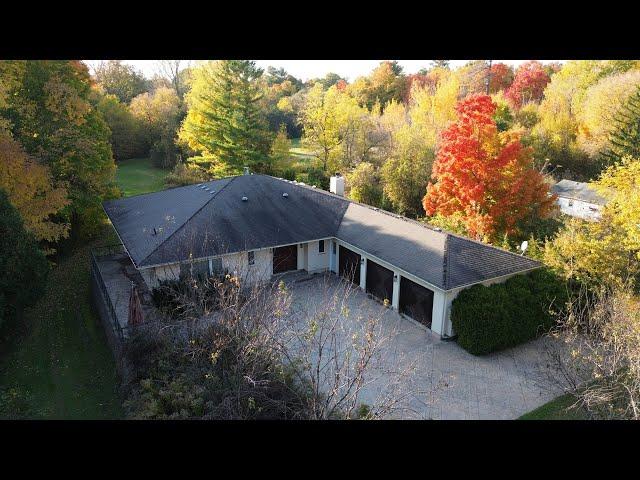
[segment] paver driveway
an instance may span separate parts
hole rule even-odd
[[[441,419],[513,419],[547,402],[561,393],[550,381],[542,340],[536,340],[515,348],[481,357],[471,355],[458,346],[456,342],[439,340],[427,329],[377,302],[357,288],[352,290],[346,302],[349,312],[343,317],[341,335],[347,343],[354,333],[363,331],[363,319],[371,315],[379,317],[377,334],[387,338],[366,376],[370,382],[362,389],[360,400],[372,406],[379,397],[387,394],[391,385],[398,384],[403,399],[402,407],[389,416],[393,418]],[[294,311],[312,313],[326,309],[327,297],[331,292],[341,289],[342,281],[334,275],[321,274],[298,281],[286,281],[291,292]]]

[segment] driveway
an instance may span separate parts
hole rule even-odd
[[[512,349],[480,357],[473,356],[459,347],[455,341],[442,341],[421,325],[403,317],[393,310],[368,297],[361,289],[354,288],[336,311],[341,317],[339,335],[346,346],[356,338],[361,338],[367,319],[376,318],[375,335],[384,340],[368,369],[366,376],[367,385],[360,392],[360,402],[372,405],[391,394],[403,399],[398,409],[389,414],[390,418],[437,419],[514,419],[553,399],[561,393],[550,381],[542,340],[536,340]],[[306,277],[300,276],[285,281],[292,295],[293,311],[306,318],[327,311],[331,299],[344,290],[345,283],[334,275],[319,274]]]

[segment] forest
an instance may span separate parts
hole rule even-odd
[[[34,305],[47,287],[47,278],[65,256],[103,235],[106,220],[100,203],[123,194],[116,181],[116,172],[133,159],[149,158],[152,165],[163,172],[160,189],[241,173],[243,168],[328,189],[329,177],[338,172],[346,177],[347,197],[514,251],[527,239],[527,254],[543,262],[576,292],[589,291],[594,313],[605,304],[615,304],[615,313],[624,319],[629,363],[623,379],[619,368],[607,374],[627,399],[640,399],[638,321],[636,279],[640,271],[640,193],[640,60],[578,60],[561,63],[524,62],[517,67],[480,59],[452,69],[448,60],[433,61],[418,73],[405,73],[397,61],[384,61],[367,75],[349,81],[333,73],[305,82],[274,66],[263,70],[250,60],[158,61],[158,74],[150,79],[123,61],[105,61],[91,72],[83,61],[0,61],[0,191],[2,260],[0,266],[0,325],[19,321],[24,309]],[[560,179],[590,182],[608,201],[601,221],[594,223],[560,217],[549,188]],[[640,412],[626,409],[624,415],[640,418]]]

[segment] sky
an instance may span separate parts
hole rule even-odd
[[[277,68],[283,68],[292,75],[305,81],[311,78],[324,77],[328,72],[333,72],[350,81],[360,76],[369,74],[382,60],[256,60],[258,66],[265,69],[269,66],[273,66]],[[132,65],[143,72],[147,78],[153,77],[157,72],[156,60],[123,60],[123,62]],[[407,74],[415,73],[421,69],[429,66],[431,60],[400,60],[399,63]],[[494,60],[494,63],[501,62],[516,66],[527,60]],[[457,67],[465,64],[468,60],[451,60],[451,67]],[[101,60],[84,60],[92,69],[100,64]],[[542,60],[543,64],[550,61]],[[185,61],[194,63],[196,61]]]

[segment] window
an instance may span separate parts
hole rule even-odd
[[[332,246],[333,254],[336,255],[337,253],[337,246],[336,242],[332,242]]]
[[[249,265],[254,265],[255,263],[255,252],[251,251],[249,251],[248,254],[248,261]]]
[[[324,253],[325,251],[325,242],[324,240],[320,240],[318,244],[318,249],[319,253]]]
[[[220,258],[209,259],[209,271],[210,275],[212,275],[219,274],[223,272],[222,263],[222,259]]]

